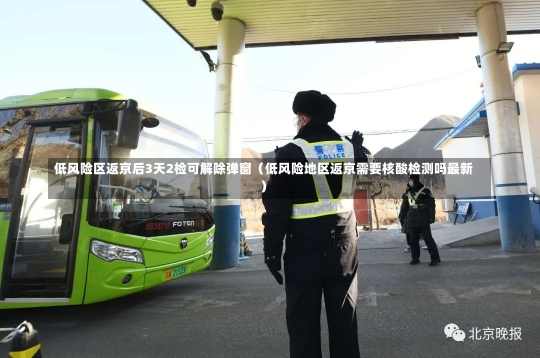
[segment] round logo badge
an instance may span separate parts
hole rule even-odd
[[[181,249],[185,249],[187,247],[188,243],[188,242],[187,238],[183,238],[180,243],[180,247]]]

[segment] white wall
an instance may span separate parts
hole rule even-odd
[[[466,162],[469,159],[486,159],[490,158],[489,144],[487,138],[480,137],[474,138],[454,138],[450,140],[441,148],[442,152],[443,158],[454,161],[458,160]],[[455,175],[446,175],[445,177],[447,194],[456,197],[494,196],[493,181],[491,171],[491,165],[489,161],[489,168],[481,168],[483,174],[485,170],[489,172],[489,180],[482,181],[483,190],[474,196],[474,190],[470,186],[464,185],[463,176],[458,181]],[[479,172],[475,172],[474,164],[473,163],[473,176]],[[490,185],[490,190],[485,189],[485,185]]]
[[[537,178],[540,178],[540,79],[540,74],[527,74],[526,72],[517,78],[514,84],[516,99],[518,101],[520,109],[519,121],[523,150],[528,187],[537,186]]]
[[[474,138],[454,138],[447,142],[442,149],[443,153],[443,158],[489,158],[489,151],[488,151],[486,138],[480,137],[476,137]]]

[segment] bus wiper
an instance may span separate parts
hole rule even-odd
[[[206,212],[208,216],[208,217],[204,215],[199,211],[195,211],[199,214],[206,220],[211,224],[213,223],[212,217],[210,213],[207,208],[198,206],[181,206],[171,205],[168,207],[177,208],[185,208],[200,209],[204,209]]]

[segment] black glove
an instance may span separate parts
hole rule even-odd
[[[362,147],[363,143],[363,134],[362,134],[358,131],[354,131],[352,135],[352,139],[347,136],[344,137],[353,144],[358,146],[361,147]]]
[[[275,256],[265,255],[265,262],[268,268],[272,274],[275,278],[279,285],[283,285],[283,279],[282,275],[278,272],[281,270],[281,259],[280,255]]]
[[[430,217],[429,221],[431,225],[432,224],[435,222],[435,217]]]

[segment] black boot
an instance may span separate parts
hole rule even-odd
[[[415,265],[420,263],[419,259],[412,259],[414,260],[410,261],[410,265]]]
[[[433,258],[429,264],[429,266],[435,266],[440,263],[441,263],[441,262],[440,258],[436,258],[438,259],[433,260]]]

